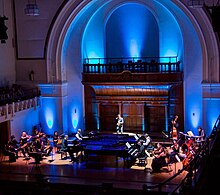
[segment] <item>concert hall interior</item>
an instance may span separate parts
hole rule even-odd
[[[220,173],[219,158],[220,124],[220,0],[214,0],[84,0],[0,0],[0,194],[52,194],[56,193],[71,194],[141,194],[205,194],[218,192],[218,182],[213,178]]]

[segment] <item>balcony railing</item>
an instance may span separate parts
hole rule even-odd
[[[15,113],[21,111],[26,110],[32,108],[36,109],[39,105],[40,107],[40,97],[35,97],[33,98],[21,101],[15,102],[9,103],[11,104],[6,104],[2,106],[0,106],[0,122],[2,122],[6,120],[12,119],[15,115]]]
[[[177,57],[158,57],[154,58],[148,57],[144,57],[146,58],[87,58],[84,60],[83,69],[83,73],[120,73],[124,71],[129,71],[132,73],[152,73],[157,72],[161,73],[180,72],[180,61],[177,61]]]

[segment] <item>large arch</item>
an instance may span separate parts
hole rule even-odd
[[[210,31],[211,25],[209,20],[203,10],[190,10],[182,2],[175,0],[171,1],[161,0],[152,0],[146,1],[142,0],[130,1],[121,0],[115,1],[108,1],[104,0],[98,1],[91,1],[87,0],[78,2],[69,0],[60,13],[52,29],[47,50],[47,78],[49,85],[41,85],[42,91],[46,96],[51,97],[45,90],[55,88],[57,98],[53,94],[54,103],[59,105],[56,109],[62,109],[63,113],[57,116],[57,123],[56,128],[61,128],[65,131],[74,132],[78,127],[83,128],[84,122],[83,87],[81,83],[81,75],[83,58],[85,57],[85,50],[88,55],[87,47],[88,43],[88,35],[86,31],[91,28],[90,24],[96,25],[99,30],[99,41],[95,42],[101,48],[99,56],[104,57],[105,53],[105,47],[104,42],[105,38],[104,33],[106,23],[113,12],[121,6],[129,3],[133,3],[144,6],[151,11],[158,23],[160,31],[160,40],[165,46],[169,44],[168,36],[169,38],[169,32],[166,28],[170,19],[176,24],[169,27],[174,27],[180,36],[176,41],[178,42],[177,46],[182,45],[182,47],[177,47],[179,56],[183,66],[182,69],[184,72],[184,99],[185,129],[193,129],[199,124],[201,126],[204,116],[202,116],[203,110],[202,87],[201,83],[205,81],[214,81],[219,82],[219,71],[215,71],[215,67],[219,70],[219,60],[216,37],[214,33]],[[43,119],[45,114],[46,106],[42,113],[43,124],[48,122]],[[161,49],[161,55],[164,55],[166,49]],[[208,74],[208,70],[212,71],[213,75]],[[92,48],[88,51],[91,51],[95,48]],[[212,58],[212,62],[208,61]]]

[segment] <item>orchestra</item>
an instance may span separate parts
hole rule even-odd
[[[145,170],[150,169],[152,173],[160,172],[163,167],[169,164],[174,163],[181,162],[184,168],[189,164],[194,157],[198,149],[201,145],[201,142],[205,140],[205,134],[204,130],[200,127],[198,127],[198,135],[194,135],[191,130],[186,133],[176,131],[174,137],[174,131],[171,138],[166,135],[166,139],[168,139],[173,143],[169,145],[165,145],[160,142],[154,142],[147,132],[141,135],[135,134],[135,140],[132,144],[126,143],[125,145],[125,149],[128,155],[134,160],[140,158],[145,158]],[[14,135],[12,135],[8,143],[7,148],[10,148],[10,150],[18,159],[18,151],[21,151],[24,157],[32,157],[36,159],[40,162],[45,155],[45,157],[50,156],[53,150],[53,147],[58,147],[60,144],[60,150],[66,152],[70,156],[71,160],[70,162],[78,162],[80,156],[84,156],[84,151],[85,147],[83,145],[84,142],[82,134],[81,129],[78,129],[75,135],[70,142],[68,135],[58,135],[58,131],[55,131],[53,137],[52,135],[50,141],[46,134],[41,131],[34,129],[32,135],[28,135],[25,130],[21,134],[20,141],[16,140]],[[173,121],[172,131],[178,127],[177,122],[178,117],[174,117]],[[88,139],[94,139],[90,136],[87,136]],[[118,115],[118,120],[122,116]],[[129,147],[126,148],[127,144]]]

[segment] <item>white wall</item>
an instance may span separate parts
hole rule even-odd
[[[8,28],[7,32],[6,30],[8,36],[8,40],[6,40],[6,43],[0,43],[0,87],[5,85],[14,83],[16,79],[15,80],[16,75],[15,70],[15,60],[14,41],[14,30],[13,26],[14,20],[13,22],[13,17],[11,9],[11,1],[4,1],[4,8],[2,9],[2,6],[0,9],[0,16],[5,16],[9,19],[7,20],[5,20],[5,24]],[[4,14],[3,11],[1,11],[4,10]]]

